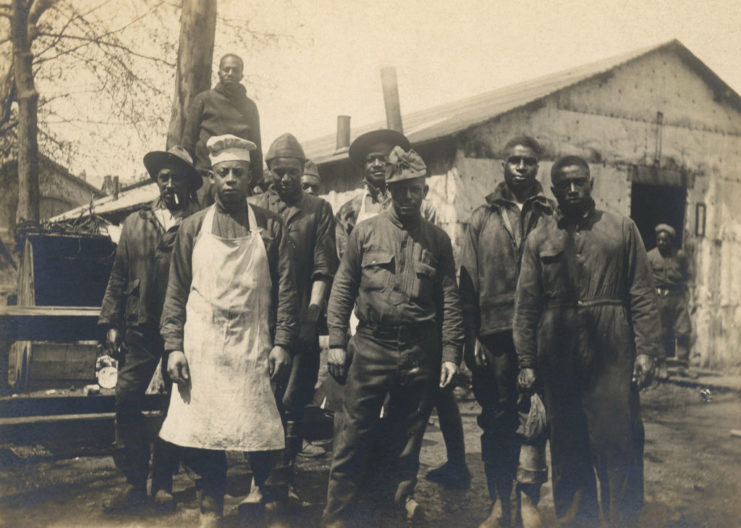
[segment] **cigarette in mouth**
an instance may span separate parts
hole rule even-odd
[[[179,199],[177,194],[174,194],[174,201],[176,205],[179,205]]]

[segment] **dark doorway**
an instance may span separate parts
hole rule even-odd
[[[683,231],[687,191],[686,187],[656,185],[633,183],[631,195],[631,216],[637,225],[647,249],[655,248],[656,240],[654,229],[657,224],[664,223],[671,225],[677,232],[677,246],[681,247]]]

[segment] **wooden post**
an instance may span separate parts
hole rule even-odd
[[[166,144],[166,148],[181,144],[185,124],[186,112],[194,96],[210,88],[212,62],[216,22],[217,0],[183,0],[177,62],[175,94],[172,107],[171,117]]]
[[[396,71],[394,67],[385,67],[381,69],[381,76],[385,108],[388,128],[398,132],[403,133],[403,128],[398,88]]]
[[[18,190],[19,196],[15,222],[22,220],[35,222],[39,222],[39,197],[37,124],[38,94],[35,88],[32,66],[31,40],[28,32],[30,7],[32,3],[21,0],[11,0],[11,38],[13,46],[13,62],[18,108]]]

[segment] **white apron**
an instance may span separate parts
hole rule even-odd
[[[220,450],[257,451],[284,449],[284,431],[271,387],[268,368],[268,358],[272,345],[268,323],[272,285],[267,255],[252,208],[248,205],[249,235],[233,239],[225,239],[212,234],[215,205],[207,213],[195,242],[192,257],[192,284],[186,308],[186,322],[184,328],[184,352],[188,362],[191,380],[187,386],[178,385],[172,392],[168,413],[159,434],[162,439],[180,446]]]
[[[381,212],[371,212],[366,210],[366,200],[369,195],[369,190],[368,192],[367,187],[364,191],[361,203],[361,205],[355,225],[356,226],[362,221],[376,216]],[[359,321],[355,313],[355,309],[351,312],[349,325],[350,327],[350,334],[353,335],[355,334]]]

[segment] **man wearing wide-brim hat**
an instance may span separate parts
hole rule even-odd
[[[689,260],[685,252],[676,246],[676,230],[671,226],[662,222],[655,227],[657,246],[647,253],[651,265],[654,283],[657,291],[657,306],[661,319],[661,333],[667,357],[674,355],[680,364],[679,373],[685,375],[689,366],[691,327],[688,309],[688,283],[691,277]],[[659,377],[666,377],[663,357],[659,363]]]
[[[153,440],[147,433],[142,411],[145,391],[164,351],[163,342],[159,333],[159,322],[167,286],[171,251],[181,221],[198,209],[192,199],[202,180],[194,168],[187,152],[178,146],[167,151],[153,151],[144,156],[144,165],[158,187],[159,195],[149,206],[128,216],[124,221],[113,266],[103,301],[98,324],[108,353],[119,359],[115,404],[116,420],[115,424],[116,438],[114,461],[126,477],[127,487],[105,506],[111,512],[134,510],[146,503],[146,486],[149,469],[149,444]],[[153,472],[151,491],[156,503],[163,505],[172,504],[172,456],[160,441],[156,441],[152,460]]]
[[[343,526],[351,519],[361,483],[370,468],[373,433],[385,398],[388,393],[387,412],[391,422],[386,446],[394,462],[392,479],[396,485],[395,503],[409,520],[418,518],[421,510],[413,497],[422,439],[436,387],[446,387],[457,371],[464,340],[461,306],[455,275],[455,266],[450,238],[444,231],[423,218],[420,209],[428,190],[426,183],[427,169],[423,160],[416,152],[395,146],[385,161],[385,182],[389,185],[392,207],[373,217],[359,222],[352,231],[333,284],[328,307],[329,345],[328,370],[335,379],[346,382],[342,427],[335,430],[334,453],[323,520],[324,526]],[[348,331],[350,314],[354,307],[359,321],[356,334],[352,337],[355,353],[348,367]]]
[[[337,227],[336,232],[338,253],[341,257],[347,244],[347,240],[355,226],[361,221],[372,217],[387,209],[391,206],[391,199],[386,182],[386,169],[389,154],[396,145],[406,151],[410,149],[410,141],[402,134],[392,129],[380,129],[362,134],[355,139],[350,146],[348,154],[353,164],[362,170],[363,178],[363,191],[341,206],[336,216]],[[436,223],[436,213],[434,207],[425,200],[421,205],[422,216],[431,223]]]
[[[297,296],[294,278],[293,256],[285,225],[277,213],[246,203],[256,183],[250,164],[254,143],[232,135],[213,136],[207,142],[212,166],[211,183],[215,190],[215,204],[187,218],[178,234],[173,252],[169,282],[161,323],[161,330],[168,355],[167,372],[178,387],[172,393],[167,416],[159,433],[161,439],[182,447],[183,461],[201,477],[201,527],[217,526],[222,515],[226,480],[226,450],[249,452],[256,485],[263,486],[269,473],[273,458],[284,446],[284,430],[270,383],[283,383],[290,371],[291,353],[297,332]]]

